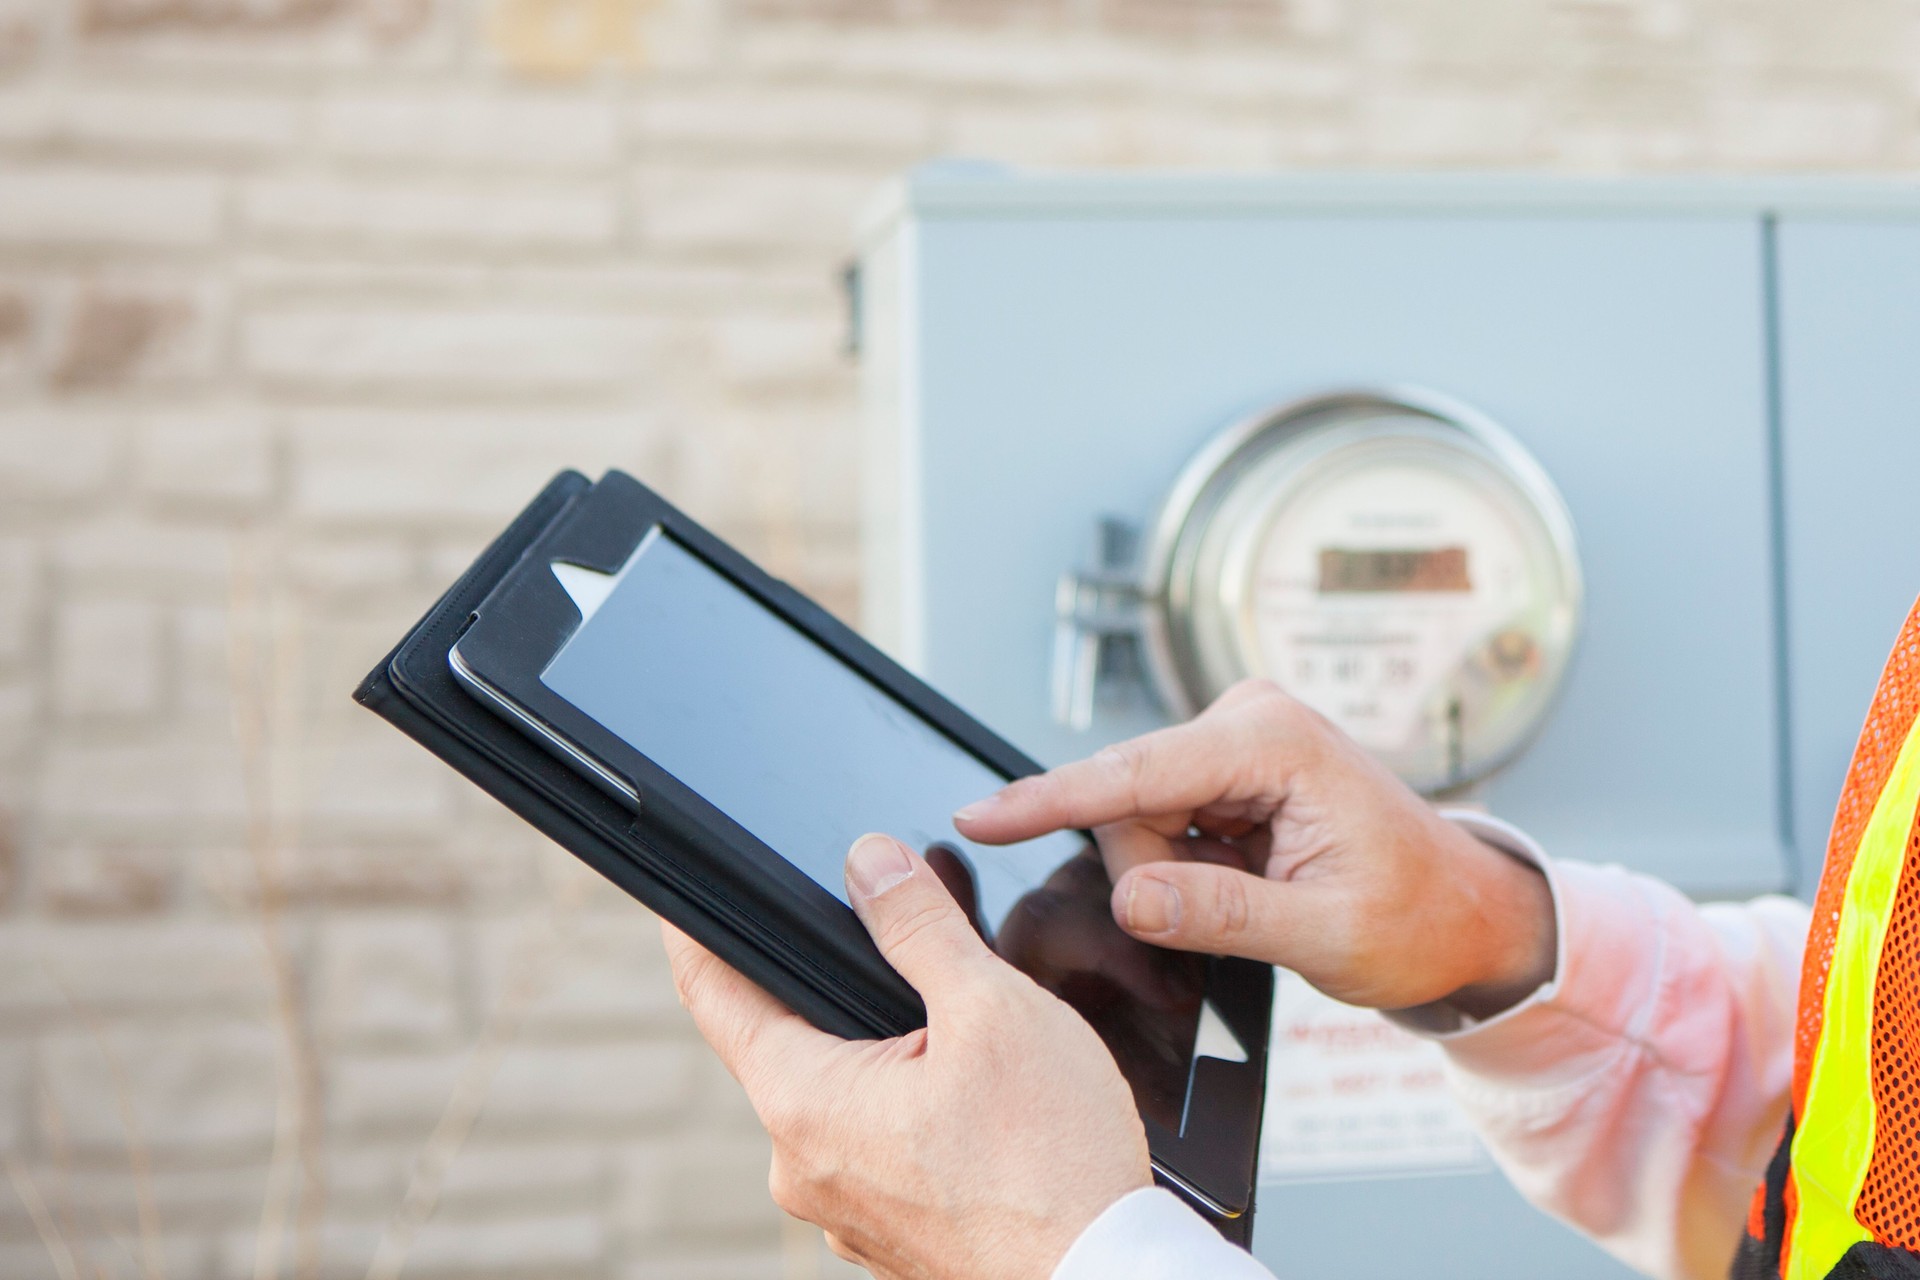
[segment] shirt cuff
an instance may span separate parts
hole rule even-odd
[[[1243,1251],[1225,1241],[1207,1222],[1168,1190],[1144,1187],[1119,1199],[1085,1229],[1053,1272],[1052,1280],[1185,1280],[1202,1275],[1212,1280],[1272,1280],[1271,1273]]]

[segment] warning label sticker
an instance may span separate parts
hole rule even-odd
[[[1446,1087],[1441,1048],[1392,1024],[1373,1011],[1352,1008],[1325,997],[1294,974],[1278,971],[1260,1173],[1262,1182],[1479,1170],[1488,1160],[1468,1120]]]

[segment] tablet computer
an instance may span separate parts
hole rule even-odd
[[[558,478],[369,678],[359,696],[821,1028],[852,1037],[896,1036],[925,1023],[915,992],[884,961],[845,900],[843,857],[860,833],[883,830],[922,851],[993,949],[1079,1010],[1115,1054],[1142,1114],[1157,1176],[1244,1242],[1252,1205],[1272,989],[1267,966],[1155,949],[1127,937],[1111,920],[1109,879],[1088,834],[1068,831],[1001,848],[970,843],[952,827],[951,813],[1038,766],[793,589],[777,581],[633,478],[614,471],[593,484],[572,473]]]

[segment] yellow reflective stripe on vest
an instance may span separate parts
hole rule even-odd
[[[1851,1245],[1872,1237],[1855,1219],[1854,1207],[1872,1160],[1875,1130],[1871,1053],[1874,989],[1883,942],[1920,793],[1920,723],[1910,729],[1865,829],[1847,883],[1826,986],[1820,1039],[1815,1049],[1806,1098],[1790,1157],[1798,1205],[1788,1246],[1786,1280],[1825,1280]]]

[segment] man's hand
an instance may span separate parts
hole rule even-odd
[[[1108,1050],[1079,1015],[991,953],[928,863],[888,836],[866,836],[854,846],[847,864],[848,896],[885,956],[924,998],[930,1021],[924,1030],[890,1041],[843,1041],[815,1029],[670,925],[662,926],[679,990],[703,1034],[742,1085],[773,1140],[772,1195],[787,1213],[822,1225],[834,1250],[884,1279],[1045,1280],[1083,1229],[1118,1198],[1150,1183],[1147,1143],[1132,1097]]]
[[[1552,976],[1555,942],[1551,897],[1541,874],[1456,828],[1327,721],[1265,681],[1237,684],[1196,720],[1105,749],[1089,759],[1024,779],[955,816],[962,834],[985,843],[1011,843],[1063,828],[1093,827],[1115,886],[1111,905],[1116,921],[1134,937],[1170,948],[1249,957],[1292,969],[1327,994],[1349,1003],[1396,1010],[1447,998],[1470,1015],[1487,1016],[1517,1001]]]

